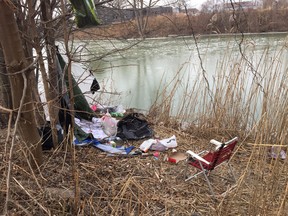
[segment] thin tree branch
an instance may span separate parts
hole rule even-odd
[[[108,3],[112,1],[115,1],[113,0],[105,0],[101,2],[97,2],[97,4],[95,1],[95,7],[102,5],[106,3]]]
[[[14,111],[12,109],[6,108],[0,105],[0,111],[6,113],[10,113]]]
[[[24,187],[17,179],[13,177],[13,180],[19,185],[22,190],[24,190],[25,193],[31,198],[35,201],[35,203],[47,213],[47,215],[51,215],[50,210],[46,208],[33,197]]]
[[[22,74],[26,72],[28,70],[32,69],[34,65],[35,64],[36,64],[39,58],[39,56],[37,55],[34,61],[29,65],[25,68],[19,71],[13,73],[7,74],[5,72],[5,75],[12,76],[17,75],[22,73]],[[3,72],[2,74],[4,74]]]
[[[24,100],[26,94],[27,86],[27,81],[26,74],[22,72],[22,76],[24,80],[24,85],[22,97],[20,101],[20,104],[16,119],[15,124],[15,125],[12,137],[12,141],[9,154],[8,162],[8,166],[6,182],[6,200],[4,204],[4,208],[3,213],[5,215],[7,215],[8,211],[8,203],[10,199],[10,189],[11,173],[13,164],[12,163],[12,156],[15,144],[16,134],[21,114],[22,108],[23,108]]]

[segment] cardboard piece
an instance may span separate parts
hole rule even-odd
[[[186,153],[176,152],[172,153],[168,158],[168,161],[172,163],[178,163],[180,161],[184,160],[188,157]]]

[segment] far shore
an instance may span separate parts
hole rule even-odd
[[[287,31],[285,32],[270,32],[250,33],[231,33],[211,34],[199,34],[195,35],[195,39],[197,40],[203,38],[217,38],[236,36],[234,37],[248,36],[252,36],[271,35],[288,36],[288,32]],[[117,40],[121,39],[130,40],[155,40],[159,39],[159,40],[163,39],[176,38],[193,38],[193,35],[182,35],[172,34],[165,37],[149,37],[143,38],[139,37],[125,38],[105,37],[99,38],[92,38],[92,39],[85,36],[82,38],[81,36],[80,38],[76,36],[76,39],[88,41],[101,40],[113,40],[113,39]],[[90,34],[84,30],[82,33]],[[76,32],[79,32],[82,30],[76,30]],[[75,34],[77,35],[79,33]]]

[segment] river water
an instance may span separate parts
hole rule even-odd
[[[288,63],[286,33],[269,34],[225,35],[201,36],[196,39],[187,37],[147,39],[143,41],[131,40],[89,41],[76,41],[74,44],[77,51],[74,57],[83,63],[81,65],[77,64],[74,70],[82,70],[84,65],[93,70],[95,76],[99,82],[101,87],[101,91],[87,97],[90,103],[99,102],[103,104],[116,105],[122,104],[125,107],[148,110],[155,101],[159,93],[164,91],[168,94],[175,84],[178,86],[173,98],[173,106],[175,111],[183,99],[183,95],[195,88],[195,82],[199,85],[199,81],[213,92],[217,89],[216,83],[218,76],[229,76],[237,66],[237,71],[246,71],[243,74],[244,83],[243,88],[248,90],[254,81],[262,85],[266,78],[270,79],[269,72],[287,74]],[[83,89],[90,90],[88,83]]]

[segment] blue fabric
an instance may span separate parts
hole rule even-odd
[[[101,143],[96,139],[87,138],[86,140],[80,141],[76,139],[74,141],[74,145],[79,146],[91,145],[97,148],[102,150],[103,151],[113,154],[128,154],[136,147],[132,146],[127,147],[121,146],[113,147],[109,145],[103,144]]]
[[[92,144],[94,145],[101,144],[97,139],[87,138],[83,140],[81,140],[75,139],[74,141],[74,145],[79,146],[83,146]]]

